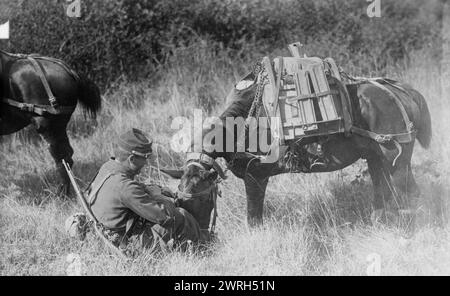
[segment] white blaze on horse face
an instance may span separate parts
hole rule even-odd
[[[191,144],[192,143],[191,136],[191,123],[189,119],[185,117],[180,116],[173,119],[171,126],[171,129],[181,129],[175,133],[172,137],[170,143],[172,151],[173,150],[176,152],[190,152]]]
[[[203,128],[210,130],[203,138],[203,150],[207,152],[223,152],[224,145],[223,140],[223,130],[222,121],[217,117],[207,117],[204,123]],[[211,128],[214,124],[214,128],[212,130]]]

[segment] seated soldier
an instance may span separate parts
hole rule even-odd
[[[130,255],[135,255],[146,249],[154,250],[159,248],[167,251],[172,243],[176,246],[185,246],[188,240],[195,242],[200,241],[200,229],[194,218],[183,210],[176,209],[172,193],[155,185],[151,186],[142,184],[133,179],[146,164],[152,152],[152,142],[147,139],[143,132],[137,129],[133,129],[119,136],[117,144],[116,157],[112,158],[101,167],[97,175],[91,184],[88,191],[88,201],[93,213],[105,229],[105,236],[116,246],[120,248]]]

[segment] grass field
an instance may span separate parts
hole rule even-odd
[[[308,175],[302,174],[283,175],[271,179],[265,201],[264,227],[249,229],[246,224],[246,203],[243,182],[233,176],[222,184],[223,197],[219,200],[218,241],[207,255],[175,252],[157,257],[146,253],[132,262],[123,262],[109,254],[100,240],[90,233],[84,243],[71,239],[64,233],[64,221],[70,214],[82,210],[76,201],[57,196],[57,182],[52,160],[44,142],[31,140],[28,132],[2,138],[0,148],[0,275],[65,275],[69,267],[67,256],[72,253],[78,254],[83,264],[83,274],[94,275],[363,275],[368,274],[395,275],[450,275],[450,229],[447,218],[449,213],[449,148],[448,131],[450,108],[446,95],[441,94],[439,62],[430,60],[425,52],[414,54],[408,64],[392,66],[389,76],[409,83],[422,93],[427,101],[433,118],[433,140],[430,150],[424,150],[417,144],[413,159],[413,171],[424,195],[418,205],[418,225],[412,237],[405,237],[401,229],[390,226],[372,226],[367,222],[371,211],[372,185],[363,160],[340,172]],[[137,83],[120,82],[104,95],[104,108],[96,122],[83,119],[81,113],[77,111],[69,128],[75,155],[74,171],[83,185],[90,180],[100,165],[111,155],[113,139],[128,128],[137,127],[149,132],[158,144],[158,159],[161,166],[180,166],[184,155],[177,155],[169,150],[169,138],[175,131],[170,129],[171,118],[191,114],[193,106],[202,106],[212,114],[218,114],[224,107],[223,97],[249,64],[234,62],[209,51],[205,48],[191,52],[187,49],[174,57],[162,71],[163,78],[157,83],[144,81]],[[160,180],[174,186],[177,181]],[[147,178],[150,173],[145,171],[143,178]]]

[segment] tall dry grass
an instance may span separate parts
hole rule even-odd
[[[365,275],[371,254],[379,254],[382,275],[450,274],[450,246],[448,221],[449,165],[448,151],[450,144],[446,137],[450,108],[440,91],[440,75],[439,62],[434,60],[424,51],[412,54],[409,64],[392,66],[389,76],[410,83],[425,96],[432,114],[434,138],[430,150],[424,150],[417,145],[413,158],[413,170],[423,193],[419,206],[419,224],[413,237],[405,238],[401,230],[391,226],[369,226],[368,220],[371,210],[372,186],[363,161],[339,172],[322,174],[297,174],[277,176],[271,179],[265,201],[264,226],[250,230],[246,224],[246,203],[243,182],[232,175],[222,186],[223,196],[219,201],[218,242],[211,247],[211,254],[173,253],[157,256],[145,254],[128,264],[110,255],[100,241],[91,233],[84,242],[71,240],[64,232],[64,220],[68,215],[81,210],[75,200],[62,199],[56,195],[57,181],[51,158],[43,142],[34,143],[25,136],[6,137],[0,145],[1,157],[0,175],[0,275],[22,275],[65,274],[67,266],[66,257],[70,252],[80,254],[85,274],[106,275],[314,275]],[[158,144],[158,159],[161,166],[180,166],[184,157],[169,150],[169,138],[175,131],[170,129],[171,120],[179,115],[190,116],[194,107],[200,107],[210,114],[218,114],[224,107],[224,97],[236,81],[251,66],[251,59],[232,60],[225,53],[208,50],[207,43],[196,47],[181,48],[161,70],[162,77],[157,84],[146,82],[121,82],[104,95],[104,108],[96,122],[86,121],[79,113],[75,114],[69,129],[75,153],[74,173],[80,178],[80,185],[88,182],[102,163],[111,155],[113,141],[121,133],[131,127],[138,127],[148,132]],[[142,178],[159,178],[155,172],[145,171]],[[173,186],[177,181],[159,180]]]

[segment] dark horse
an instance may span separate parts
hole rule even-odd
[[[49,151],[55,161],[57,169],[63,180],[63,189],[67,194],[70,182],[62,164],[63,159],[72,166],[73,163],[72,156],[74,151],[71,146],[65,129],[78,102],[95,118],[96,114],[100,109],[101,101],[99,89],[92,81],[80,76],[72,70],[63,62],[59,60],[35,55],[30,56],[10,54],[0,50],[0,135],[6,135],[19,131],[30,124],[34,125],[37,131],[49,145]]]
[[[369,137],[354,132],[349,135],[339,134],[329,135],[322,143],[322,149],[328,160],[327,166],[311,168],[314,155],[305,148],[316,143],[299,146],[291,145],[281,148],[277,161],[269,163],[263,161],[253,153],[241,152],[220,152],[203,149],[197,156],[188,159],[188,163],[195,162],[202,165],[206,171],[212,170],[216,158],[223,157],[232,173],[244,181],[247,198],[247,218],[250,225],[261,224],[263,217],[263,206],[266,188],[270,177],[278,174],[296,172],[310,173],[315,172],[328,172],[342,169],[361,159],[366,159],[374,188],[373,212],[372,217],[378,220],[386,217],[386,209],[392,208],[397,215],[408,211],[412,200],[420,194],[411,170],[411,159],[416,138],[423,147],[429,147],[431,140],[431,121],[429,111],[425,100],[421,94],[408,85],[396,82],[384,86],[397,95],[399,101],[395,102],[387,95],[386,90],[366,81],[362,81],[356,85],[340,85],[347,88],[353,107],[353,126],[378,134],[402,135],[405,131],[405,125],[398,102],[400,101],[414,127],[411,140],[404,141],[380,143]],[[236,130],[226,130],[225,118],[247,117],[255,96],[256,78],[252,73],[244,78],[249,86],[243,89],[234,88],[227,97],[228,107],[221,115],[219,124],[224,129],[223,138],[219,140],[224,144],[222,151],[226,151],[227,132],[236,135]],[[206,174],[204,178],[197,174],[194,182],[198,187],[200,183],[210,184],[213,180]],[[179,175],[184,183],[193,178],[189,169]],[[286,160],[286,156],[298,149],[294,163]],[[259,116],[265,116],[264,108],[260,108]],[[207,129],[202,132],[204,137],[211,129]],[[236,148],[236,136],[233,142]],[[312,142],[321,140],[316,138]],[[194,193],[196,186],[192,186]]]

